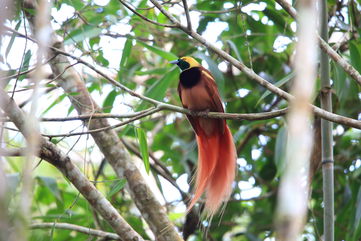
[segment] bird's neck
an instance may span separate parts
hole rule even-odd
[[[199,67],[192,67],[181,72],[180,77],[180,81],[181,85],[185,88],[191,88],[198,84],[201,79],[201,71]]]

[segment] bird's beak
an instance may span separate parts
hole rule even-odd
[[[171,64],[178,64],[179,62],[179,60],[174,60],[169,62]]]

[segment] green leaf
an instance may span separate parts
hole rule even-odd
[[[185,213],[181,212],[183,213],[176,213],[172,212],[168,214],[168,216],[170,220],[171,221],[173,222],[184,217],[185,215]]]
[[[236,45],[230,40],[228,40],[226,41],[232,50],[233,50],[236,55],[238,61],[243,62],[240,54],[238,50]]]
[[[109,66],[109,61],[105,58],[102,50],[98,50],[98,55],[96,56],[96,60],[104,66],[104,67]]]
[[[157,47],[149,45],[141,41],[137,41],[140,45],[146,48],[152,52],[165,59],[169,61],[175,60],[179,57],[170,52],[165,51]]]
[[[63,94],[57,98],[44,110],[42,114],[45,114],[46,113],[56,105],[63,101],[63,100],[66,96],[66,94]]]
[[[351,41],[349,42],[350,48],[350,53],[351,63],[356,70],[361,73],[361,52],[359,47],[357,46],[360,45],[355,42],[357,41]]]
[[[97,37],[90,38],[89,43],[92,48],[94,48],[95,43],[96,44],[99,44],[100,42],[100,37],[99,36],[95,36]]]
[[[343,69],[343,68],[338,65],[334,63],[332,63],[333,69],[334,85],[335,91],[336,89],[336,94],[341,102],[344,102],[351,99],[358,99],[358,88],[357,84],[353,80],[349,78]]]
[[[285,32],[290,35],[294,33],[290,30],[289,24],[287,24],[284,17],[280,14],[282,12],[274,9],[270,9],[269,7],[262,11],[268,18],[274,22],[279,29]]]
[[[28,50],[25,55],[24,60],[24,61],[21,68],[21,72],[26,71],[29,69],[29,65],[32,54],[30,50]],[[21,77],[23,78],[18,78],[21,80],[26,77],[22,76]]]
[[[149,174],[150,169],[149,158],[148,147],[146,135],[145,131],[141,128],[136,128],[136,135],[138,139],[139,143],[139,146],[141,154],[145,167],[147,173]]]
[[[111,190],[109,192],[107,196],[108,196],[108,198],[112,197],[113,196],[117,193],[122,189],[123,189],[127,181],[125,180],[127,179],[120,179],[116,181],[111,185]]]
[[[285,157],[287,142],[287,131],[286,127],[281,127],[278,132],[277,134],[275,147],[275,151],[274,158],[277,169],[277,173],[276,176],[278,176],[282,174],[284,170],[286,162],[285,161]]]
[[[163,100],[167,90],[172,82],[177,80],[177,76],[179,72],[178,68],[177,67],[173,67],[170,72],[169,72],[160,79],[152,84],[145,93],[145,96],[159,101]],[[144,109],[147,103],[143,102],[142,102],[140,106],[137,109],[137,111]]]
[[[6,49],[5,56],[6,57],[7,57],[13,45],[15,38],[18,35],[15,33],[13,33],[10,40],[8,45]],[[19,21],[15,27],[15,30],[18,30],[20,26],[21,22],[21,20],[19,20]]]
[[[132,39],[127,39],[125,43],[123,48],[122,57],[120,63],[120,69],[123,69],[126,65],[128,61],[129,55],[130,57],[133,41]]]
[[[157,68],[153,69],[145,71],[135,71],[135,74],[138,75],[142,76],[143,75],[162,75],[168,71],[169,71],[169,68]]]
[[[62,199],[60,191],[58,187],[56,179],[52,177],[39,176],[35,177],[38,179],[40,183],[44,185],[53,195],[58,201],[62,202]]]
[[[112,90],[105,99],[103,103],[103,111],[106,113],[110,113],[113,107],[113,103],[114,103],[116,96],[117,98],[118,92],[116,90]]]
[[[81,27],[74,30],[75,31],[70,32],[68,36],[66,36],[64,43],[66,45],[73,44],[84,40],[87,38],[92,38],[97,36],[101,33],[102,29],[95,27],[91,25],[84,25],[86,26],[81,26]]]
[[[83,4],[82,0],[64,0],[63,2],[68,4],[68,5],[73,7],[77,10],[81,10],[84,6],[84,2]]]
[[[361,216],[361,186],[358,190],[357,198],[356,201],[355,206],[356,204],[355,217],[353,225],[353,231],[354,233],[353,238],[354,236],[353,240],[358,240],[358,238],[356,236],[357,233],[359,233]]]
[[[274,84],[275,86],[280,87],[282,86],[290,80],[295,77],[295,73],[293,72],[290,73],[280,80]],[[271,93],[269,90],[266,90],[264,94],[262,95],[258,101],[257,100],[256,106]]]

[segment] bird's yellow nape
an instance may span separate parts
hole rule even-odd
[[[180,59],[188,63],[189,65],[188,69],[189,68],[196,67],[200,66],[200,63],[193,58],[188,56],[184,56],[186,57],[181,57]]]

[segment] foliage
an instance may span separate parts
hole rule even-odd
[[[179,70],[168,64],[169,60],[186,55],[195,56],[210,69],[216,78],[228,113],[253,113],[269,111],[286,107],[288,103],[258,85],[203,46],[179,30],[154,25],[143,20],[128,10],[118,0],[113,0],[101,5],[97,1],[83,0],[55,0],[52,11],[52,25],[59,37],[63,39],[68,51],[84,59],[113,76],[120,83],[137,92],[154,99],[180,106],[177,89],[177,81]],[[222,216],[215,216],[208,233],[214,240],[272,240],[275,236],[273,222],[279,176],[282,172],[286,125],[283,116],[272,119],[259,121],[228,121],[238,150],[238,172],[233,194]],[[256,2],[248,0],[240,1],[194,0],[191,8],[192,24],[199,33],[214,41],[224,50],[250,67],[258,74],[286,91],[293,77],[292,68],[295,40],[295,21],[273,1],[267,0]],[[184,115],[168,111],[158,113],[129,124],[118,131],[120,137],[137,147],[137,156],[142,158],[141,165],[155,177],[156,183],[166,199],[169,217],[181,230],[185,222],[185,207],[180,194],[153,168],[148,166],[156,159],[167,168],[184,192],[188,192],[186,185],[191,179],[197,159],[197,151],[193,132]],[[335,213],[336,217],[335,240],[353,241],[361,239],[361,183],[360,130],[334,124],[335,182]],[[94,213],[91,207],[72,185],[53,167],[43,161],[34,170],[35,181],[31,221],[36,222],[65,222],[112,232],[111,227]],[[361,28],[360,1],[338,2],[328,1],[330,34],[331,39],[346,33],[350,40],[341,45],[338,52],[361,72]],[[93,97],[106,113],[121,114],[148,109],[150,104],[135,98],[114,86],[88,69],[75,65]],[[130,225],[145,238],[150,238],[149,229],[136,210],[133,202],[124,190],[125,180],[119,180],[107,164],[96,181],[97,188],[104,193]],[[331,63],[331,74],[334,93],[333,98],[334,112],[357,119],[360,114],[360,87],[337,64]],[[103,156],[91,138],[86,136],[51,140],[69,152],[90,180],[95,180]],[[3,39],[7,51],[1,52],[2,70],[13,75],[17,70],[26,71],[35,63],[36,51],[13,35]],[[313,180],[304,240],[320,240],[323,230],[322,193],[322,177],[319,170]],[[48,90],[41,98],[40,108],[44,117],[61,117],[77,115],[62,91],[46,80],[43,87]],[[19,197],[20,173],[23,157],[6,157],[6,170],[10,188],[9,213],[15,214]],[[31,230],[31,240],[89,240],[87,235],[72,231],[55,229]],[[41,131],[45,134],[57,134],[82,129],[81,122],[63,122],[55,124],[41,122]],[[160,23],[169,23],[164,15],[155,10],[148,0],[130,1],[142,15]],[[6,24],[24,33],[24,26],[30,27],[19,8],[13,19]],[[4,130],[7,147],[21,146],[25,143],[16,132]],[[183,7],[178,3],[164,1],[164,6],[175,11],[177,18],[183,14]],[[30,89],[27,74],[19,78],[17,89]],[[12,58],[21,59],[23,53],[14,50],[15,46],[26,48],[21,68]],[[19,91],[14,97],[21,102],[30,96]],[[199,228],[193,235],[193,240],[202,240],[203,232]],[[234,7],[241,9],[224,13],[211,12]],[[15,82],[13,77],[6,86],[9,91],[13,89]],[[29,110],[28,105],[24,104],[24,109]],[[315,95],[315,104],[319,101]]]

